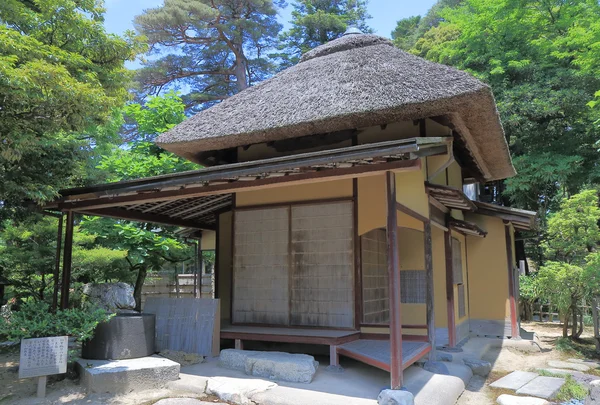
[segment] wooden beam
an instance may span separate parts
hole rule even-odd
[[[363,320],[362,276],[362,266],[361,262],[362,258],[361,241],[358,232],[358,179],[354,178],[353,181],[353,227],[354,249],[354,284],[355,314],[354,325],[355,329],[360,329],[360,325]]]
[[[390,331],[390,363],[391,385],[391,389],[401,389],[403,386],[403,379],[402,338],[400,272],[398,238],[397,211],[396,189],[395,174],[387,171],[386,176],[387,225],[386,223],[387,247],[387,261],[389,285],[389,291]]]
[[[444,233],[445,256],[446,274],[446,296],[448,332],[449,341],[448,343],[449,347],[456,347],[456,334],[454,289],[453,270],[453,255],[451,231],[449,230]]]
[[[62,281],[61,290],[61,301],[60,308],[63,310],[68,308],[69,302],[69,294],[72,263],[73,232],[74,226],[74,211],[67,211],[66,224],[64,248]]]
[[[205,196],[209,195],[226,194],[241,190],[259,190],[277,187],[288,184],[293,185],[305,184],[357,177],[368,176],[381,172],[392,170],[397,171],[405,171],[420,170],[420,160],[401,160],[393,162],[353,167],[351,168],[329,169],[315,172],[296,174],[262,179],[251,181],[241,181],[209,186],[201,186],[172,190],[148,192],[110,197],[100,197],[87,200],[71,201],[65,201],[58,204],[61,210],[92,210],[127,205],[137,204],[141,202],[153,202]]]
[[[435,323],[434,304],[434,286],[433,263],[432,239],[431,225],[429,221],[424,223],[424,259],[426,274],[426,309],[428,340],[432,348],[429,357],[431,361],[436,361]]]
[[[166,225],[183,227],[188,228],[207,229],[200,224],[194,222],[166,216],[162,215],[150,214],[137,211],[130,211],[120,208],[106,208],[102,209],[83,210],[79,212],[87,215],[98,216],[122,219]]]
[[[406,206],[398,202],[396,202],[396,204],[397,210],[402,212],[424,223],[429,222],[429,218],[426,217]]]
[[[510,310],[511,330],[511,338],[520,338],[519,328],[517,318],[517,309],[515,293],[515,274],[513,262],[513,256],[512,252],[513,248],[511,235],[510,222],[504,220],[505,228],[505,234],[507,258],[507,271],[508,279],[509,301]]]
[[[58,222],[57,241],[54,273],[53,276],[53,292],[52,303],[51,307],[52,311],[56,311],[58,304],[59,281],[60,271],[61,252],[62,248],[62,241],[63,225],[64,219],[62,214],[58,218]],[[0,298],[0,300],[0,306],[2,303]]]

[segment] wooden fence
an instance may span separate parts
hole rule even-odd
[[[147,277],[142,290],[142,306],[149,297],[166,298],[213,298],[214,284],[214,274],[174,274],[171,272],[159,272],[150,274]]]

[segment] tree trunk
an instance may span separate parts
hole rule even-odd
[[[138,271],[134,289],[134,297],[136,304],[135,310],[141,312],[142,304],[142,290],[145,279],[147,274],[147,270],[145,267],[141,267]]]
[[[575,338],[577,333],[577,308],[576,303],[572,302],[570,311],[572,315],[571,336],[573,338]]]
[[[576,307],[576,310],[579,315],[579,321],[578,326],[579,324],[575,338],[580,338],[581,334],[582,336],[584,326],[583,321],[584,315],[583,310],[580,309]]]
[[[564,338],[568,337],[569,316],[569,312],[568,311],[564,313],[563,314],[563,336]]]
[[[591,301],[592,313],[593,324],[594,332],[594,342],[596,347],[596,351],[600,353],[600,325],[598,317],[599,316],[598,311],[598,304],[599,304],[598,300],[595,296]]]
[[[247,63],[247,59],[244,54],[242,46],[237,44],[233,44],[234,52],[236,60],[235,59],[234,73],[236,77],[236,83],[238,91],[242,91],[249,87],[248,68]]]

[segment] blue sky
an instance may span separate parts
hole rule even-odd
[[[423,15],[437,0],[370,0],[368,9],[373,18],[369,21],[369,25],[374,28],[377,34],[387,37],[389,37],[398,20],[407,17],[415,15]],[[132,23],[133,18],[145,9],[155,7],[162,4],[164,0],[105,0],[107,10],[106,19],[106,27],[109,32],[120,34],[126,30],[133,28]],[[291,5],[288,8],[282,11],[280,18],[284,26],[290,19]]]

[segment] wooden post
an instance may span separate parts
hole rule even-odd
[[[337,352],[337,346],[333,345],[330,345],[330,366],[333,367],[339,367],[339,355]]]
[[[37,378],[37,398],[45,398],[46,394],[47,376],[41,376]]]
[[[56,248],[55,267],[53,277],[53,292],[52,305],[51,307],[52,311],[56,311],[58,304],[59,279],[60,271],[60,265],[62,242],[63,218],[62,213],[58,219],[57,244]]]
[[[73,232],[74,222],[74,211],[67,211],[66,226],[64,247],[62,280],[61,291],[61,301],[60,308],[64,309],[68,308],[69,302],[69,294],[71,273],[72,261]]]
[[[202,235],[201,233],[197,240],[197,244],[196,248],[197,258],[196,256],[197,265],[195,270],[194,285],[194,297],[198,299],[198,296],[202,297],[201,291],[202,287],[203,268],[202,243]],[[200,293],[198,292],[200,289]]]
[[[453,253],[451,232],[449,228],[444,234],[445,255],[446,273],[446,294],[447,310],[448,332],[448,347],[456,347],[456,329],[455,316],[454,291],[453,268]]]
[[[426,306],[427,322],[428,340],[431,345],[431,350],[428,358],[432,361],[436,360],[435,324],[434,305],[434,287],[433,264],[432,242],[431,225],[430,221],[424,222],[424,247],[425,255],[426,285]]]
[[[402,337],[401,314],[400,277],[398,242],[397,209],[396,200],[396,191],[395,174],[392,172],[386,172],[386,184],[387,218],[386,230],[387,238],[387,259],[389,283],[390,337],[391,359],[390,363],[391,385],[391,389],[400,389],[403,385]]]
[[[505,228],[505,234],[507,258],[508,289],[509,291],[510,318],[511,326],[511,338],[520,338],[517,320],[517,309],[515,293],[515,281],[513,259],[512,253],[513,249],[510,226],[510,222],[504,220]],[[540,310],[540,318],[543,319],[543,315]]]

